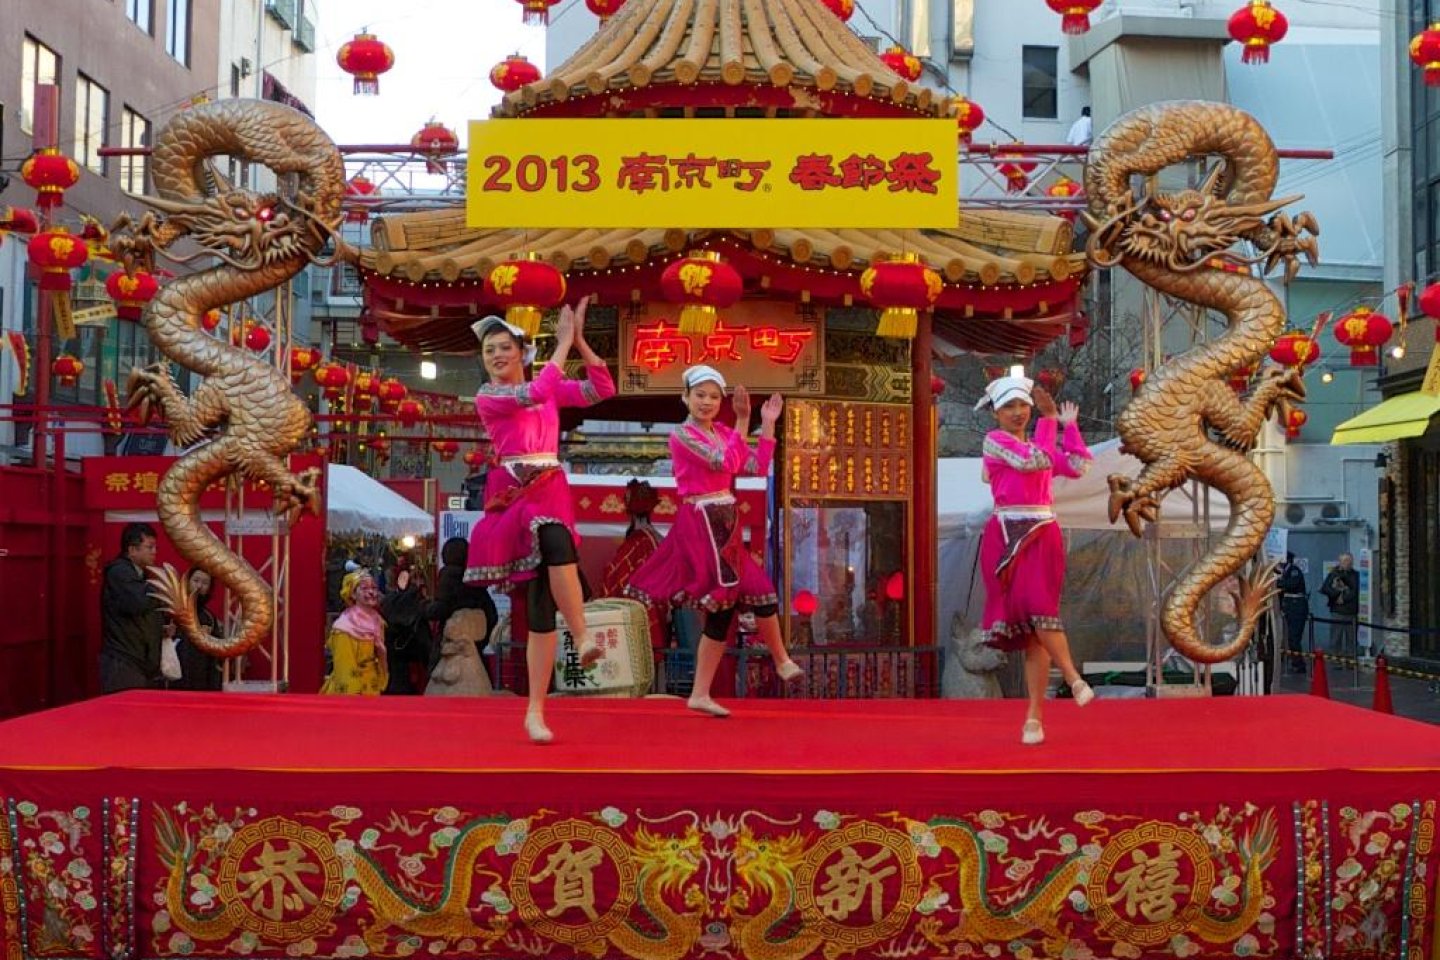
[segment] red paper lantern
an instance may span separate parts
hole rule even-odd
[[[348,208],[345,214],[346,223],[366,223],[369,217],[368,207],[374,194],[378,191],[378,187],[363,174],[357,174],[346,183],[345,196]]]
[[[79,358],[67,353],[62,353],[53,360],[51,369],[54,376],[58,379],[62,386],[71,387],[75,386],[85,369],[85,364]]]
[[[223,318],[222,312],[218,309],[212,309],[203,314],[200,322],[203,329],[208,332],[212,332],[216,330],[220,324]]]
[[[376,397],[380,402],[382,410],[393,413],[398,412],[400,405],[408,397],[408,388],[396,378],[386,378],[378,383],[376,390]]]
[[[486,455],[479,448],[472,448],[465,453],[462,458],[464,463],[473,470],[477,470],[485,464],[487,459]]]
[[[37,205],[43,210],[52,210],[63,203],[64,191],[74,186],[80,179],[80,167],[74,160],[60,154],[58,149],[50,147],[41,149],[26,160],[21,167],[21,176],[26,184],[37,191]]]
[[[1440,283],[1434,283],[1426,287],[1421,293],[1418,299],[1420,310],[1428,316],[1437,320],[1435,335],[1437,343],[1440,343]]]
[[[905,253],[875,262],[861,274],[860,288],[872,305],[882,310],[876,335],[912,339],[917,331],[919,310],[933,308],[942,290],[942,281],[938,274],[923,263],[917,254]]]
[[[1007,192],[1014,193],[1024,193],[1029,186],[1029,174],[1037,168],[1037,161],[1024,159],[1024,155],[1013,153],[997,153],[997,171],[1005,178]]]
[[[1321,351],[1318,343],[1311,337],[1298,331],[1291,331],[1277,338],[1269,353],[1269,357],[1276,362],[1288,367],[1298,366],[1303,367],[1313,363],[1320,359]]]
[[[32,235],[40,229],[39,218],[35,212],[26,208],[14,207],[2,207],[0,211],[0,241],[8,233],[13,232],[28,235]]]
[[[1440,86],[1440,23],[1436,23],[1412,38],[1409,49],[1409,55],[1413,63],[1422,69],[1425,85],[1430,86]]]
[[[908,82],[918,81],[923,73],[923,65],[920,60],[900,46],[896,44],[880,55],[881,61],[895,73]]]
[[[977,103],[962,96],[957,98],[952,102],[958,135],[961,142],[968,145],[971,141],[973,132],[985,121],[985,113],[983,108]]]
[[[668,265],[661,277],[661,290],[667,301],[683,305],[679,315],[678,325],[681,332],[706,334],[714,330],[718,316],[718,310],[730,307],[740,299],[743,293],[743,279],[736,269],[712,251],[694,251]]]
[[[1010,367],[1001,365],[987,365],[982,368],[987,381],[992,381],[1008,375]]]
[[[854,0],[821,0],[823,6],[829,10],[843,22],[848,22],[854,12],[855,7]]]
[[[523,6],[522,22],[526,24],[539,25],[549,25],[549,9],[560,1],[558,0],[518,0]]]
[[[369,403],[376,395],[380,386],[380,379],[373,373],[369,371],[360,371],[355,374],[354,385],[354,396],[357,403]]]
[[[1046,196],[1058,199],[1066,200],[1082,196],[1084,192],[1082,184],[1063,175],[1046,189]],[[1056,215],[1071,222],[1075,221],[1076,211],[1071,209],[1056,210]]]
[[[443,439],[432,442],[433,448],[442,462],[449,462],[453,461],[459,452],[459,442],[449,439]]]
[[[800,590],[793,596],[793,608],[798,615],[807,617],[813,615],[818,609],[818,600],[815,594],[808,590]]]
[[[555,266],[542,259],[539,254],[530,253],[495,266],[486,277],[484,287],[487,296],[506,310],[506,321],[524,330],[526,338],[533,338],[539,331],[544,311],[558,306],[564,299],[566,291],[565,277]]]
[[[1046,0],[1047,5],[1054,12],[1062,15],[1062,32],[1071,35],[1085,34],[1090,28],[1089,14],[1101,5],[1102,0]]]
[[[403,426],[412,427],[420,421],[425,415],[425,407],[418,399],[408,398],[400,401],[396,408],[396,415]]]
[[[1308,416],[1305,411],[1297,408],[1290,408],[1285,416],[1284,425],[1286,439],[1293,440],[1300,438],[1302,428],[1308,420]]]
[[[419,152],[430,155],[426,162],[427,173],[444,176],[448,168],[444,158],[458,152],[459,140],[455,132],[433,118],[412,137],[410,144]]]
[[[1137,393],[1147,378],[1146,371],[1142,368],[1134,368],[1129,374],[1128,379],[1133,393]]]
[[[1063,386],[1066,380],[1065,373],[1060,370],[1047,368],[1037,372],[1034,377],[1035,382],[1052,395],[1057,394]]]
[[[395,61],[392,49],[372,34],[360,32],[351,40],[342,45],[337,54],[337,62],[340,68],[354,77],[353,91],[357,95],[376,95],[379,91],[379,76],[392,68]]]
[[[600,24],[603,25],[624,6],[625,0],[586,0],[586,5],[590,12],[599,18]]]
[[[119,318],[131,321],[140,321],[146,306],[159,292],[159,284],[155,277],[147,271],[138,268],[132,273],[117,271],[111,274],[106,281],[107,293],[116,305],[116,313]]]
[[[390,456],[390,444],[387,438],[383,436],[377,436],[368,440],[368,448],[373,451],[376,458],[377,463],[382,464],[387,463]],[[366,444],[362,442],[362,449]]]
[[[1378,349],[1388,341],[1393,333],[1394,327],[1387,317],[1368,308],[1361,306],[1336,321],[1334,334],[1337,341],[1351,350],[1350,366],[1373,366],[1378,364]]]
[[[541,79],[540,70],[523,56],[516,52],[497,64],[490,71],[490,80],[493,86],[506,93],[514,92]]]
[[[1288,20],[1281,12],[1273,8],[1269,0],[1252,0],[1231,15],[1228,24],[1229,35],[1236,41],[1243,44],[1242,63],[1267,63],[1269,59],[1269,48],[1283,39],[1288,31]]]
[[[262,324],[251,321],[247,322],[244,337],[244,343],[247,348],[255,352],[264,352],[270,345],[272,338],[268,329]]]
[[[89,254],[87,245],[78,237],[71,234],[62,227],[56,226],[34,235],[27,244],[28,258],[41,272],[39,285],[42,290],[68,293],[73,285],[70,271],[79,268],[87,262]]]
[[[905,579],[902,571],[897,571],[887,578],[884,589],[886,598],[890,601],[895,602],[903,600],[905,595]]]
[[[331,362],[323,364],[316,368],[314,372],[314,377],[316,381],[323,389],[325,396],[330,399],[336,399],[343,395],[350,381],[350,373],[343,365]]]
[[[289,366],[292,382],[299,382],[305,373],[313,369],[318,365],[322,355],[318,349],[304,346],[291,348],[289,359]]]

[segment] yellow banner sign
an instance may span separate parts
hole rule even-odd
[[[473,228],[759,228],[763,227],[936,228],[956,226],[958,213],[958,160],[954,124],[946,120],[872,119],[676,119],[501,119],[470,123],[466,222]]]

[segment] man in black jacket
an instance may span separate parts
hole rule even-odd
[[[164,619],[158,602],[149,594],[144,572],[156,561],[156,533],[147,523],[129,523],[121,533],[121,554],[104,568],[101,599],[102,641],[100,656],[100,679],[102,692],[107,694],[132,689],[152,689],[161,687],[160,661]]]
[[[1286,631],[1286,645],[1289,658],[1289,669],[1293,672],[1306,673],[1306,662],[1303,650],[1304,631],[1309,617],[1308,595],[1304,572],[1296,561],[1293,552],[1287,552],[1285,563],[1278,569],[1277,576],[1281,609]]]
[[[1330,652],[1353,655],[1356,651],[1356,623],[1359,612],[1359,576],[1353,565],[1353,555],[1343,552],[1322,583],[1321,592],[1326,596],[1331,619],[1342,622],[1330,624]]]

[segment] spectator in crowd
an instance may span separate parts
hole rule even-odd
[[[102,634],[100,658],[100,679],[102,692],[107,694],[133,689],[155,689],[161,686],[160,663],[164,621],[159,603],[149,592],[144,571],[155,564],[157,540],[155,530],[146,523],[130,523],[122,531],[119,555],[104,568],[101,601]]]
[[[1279,569],[1277,576],[1282,613],[1285,625],[1287,653],[1289,657],[1289,671],[1301,673],[1306,672],[1306,663],[1303,651],[1303,640],[1305,628],[1309,617],[1308,594],[1304,572],[1296,560],[1293,552],[1287,552],[1285,562]]]
[[[1080,117],[1072,125],[1066,139],[1067,144],[1074,146],[1089,146],[1093,137],[1093,126],[1091,116],[1091,108],[1087,106],[1082,108]]]
[[[1359,576],[1353,565],[1353,555],[1343,552],[1338,558],[1336,566],[1331,569],[1322,584],[1321,593],[1325,595],[1331,619],[1339,622],[1330,624],[1330,651],[1337,653],[1356,653],[1357,623],[1359,611]]]
[[[181,679],[167,683],[169,689],[216,692],[223,689],[223,661],[201,650],[182,635],[179,639],[176,651],[181,669]],[[186,575],[186,581],[193,592],[196,616],[201,628],[216,638],[224,636],[217,616],[208,608],[212,590],[212,579],[208,571],[192,566]],[[167,629],[173,629],[173,623],[167,619]]]

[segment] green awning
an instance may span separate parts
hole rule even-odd
[[[1440,412],[1440,396],[1417,391],[1392,398],[1337,426],[1331,441],[1332,445],[1376,443],[1421,436],[1428,430],[1432,416]]]

